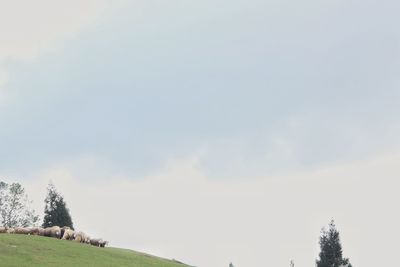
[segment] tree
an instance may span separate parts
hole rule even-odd
[[[319,259],[317,259],[316,264],[317,267],[338,267],[345,266],[352,267],[352,266],[347,258],[343,258],[342,251],[342,247],[341,245],[339,233],[336,228],[333,219],[329,225],[329,229],[327,231],[324,227],[322,230],[319,243],[321,251],[319,254]]]
[[[47,195],[45,199],[45,205],[43,227],[47,227],[58,226],[62,227],[67,226],[74,230],[72,220],[70,214],[63,197],[56,189],[54,185],[50,183],[47,189]]]
[[[34,210],[30,208],[31,201],[29,201],[24,189],[21,184],[17,183],[8,184],[4,182],[0,182],[0,222],[3,227],[24,227],[31,226],[35,225],[39,218],[36,214]]]

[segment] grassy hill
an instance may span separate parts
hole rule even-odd
[[[88,245],[57,239],[38,236],[17,235],[7,234],[0,234],[0,265],[10,267],[38,266],[43,267],[52,266],[84,266],[109,267],[113,266],[118,267],[126,266],[139,267],[187,267],[187,265],[137,252],[130,250],[114,248],[100,248]]]

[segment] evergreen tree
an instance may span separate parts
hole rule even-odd
[[[50,183],[47,189],[47,195],[45,199],[45,205],[43,227],[47,227],[58,226],[62,227],[67,226],[74,230],[72,220],[70,214],[63,197],[56,189],[54,185]]]
[[[333,219],[329,225],[329,229],[327,230],[323,228],[319,243],[321,251],[319,254],[319,258],[316,262],[317,267],[339,267],[343,266],[352,267],[347,258],[343,258],[342,252],[342,248],[340,240],[339,233],[336,228]]]

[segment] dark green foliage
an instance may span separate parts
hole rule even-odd
[[[338,267],[345,266],[352,267],[347,258],[343,258],[342,251],[342,247],[340,241],[339,233],[336,228],[334,221],[332,220],[330,224],[328,230],[322,228],[322,232],[319,243],[321,251],[319,255],[319,259],[315,262],[317,267]]]
[[[47,190],[47,195],[45,201],[45,207],[44,216],[43,227],[60,226],[60,227],[67,226],[74,230],[72,220],[70,214],[63,197],[55,188],[53,184],[49,183]]]

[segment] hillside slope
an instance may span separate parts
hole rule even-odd
[[[126,266],[137,267],[187,267],[187,265],[137,252],[130,250],[114,248],[100,248],[84,244],[38,236],[17,235],[7,234],[0,234],[0,265],[10,267],[38,266],[42,267],[53,266],[84,266],[109,267],[113,266],[118,267]]]

